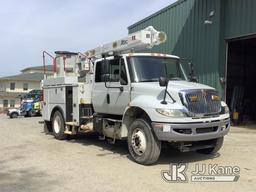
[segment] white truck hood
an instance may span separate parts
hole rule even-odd
[[[168,91],[173,91],[178,92],[183,90],[194,89],[215,89],[209,86],[198,83],[191,82],[185,81],[169,81],[168,87]],[[161,90],[165,89],[164,87],[160,87],[159,84],[159,82],[141,82],[139,83],[133,83],[132,86],[133,87],[136,89],[143,90],[143,91],[147,90],[151,92],[151,91],[156,90]]]
[[[137,96],[144,95],[148,95],[155,96],[159,99],[162,98],[162,97],[164,93],[165,87],[160,87],[159,82],[142,82],[138,83],[133,83],[132,86],[132,96],[133,98]],[[180,103],[179,92],[183,90],[200,89],[215,89],[209,86],[197,83],[185,81],[169,81],[168,87],[168,91],[175,100]],[[167,95],[167,100],[170,100],[170,97],[169,99]]]
[[[209,86],[198,83],[191,82],[185,81],[170,81],[168,85],[168,90],[173,90],[178,91],[178,92],[182,90],[195,89],[215,89]],[[156,84],[159,86],[159,85],[158,81]]]

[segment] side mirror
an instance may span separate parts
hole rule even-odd
[[[166,87],[168,85],[169,79],[165,77],[160,77],[159,79],[159,83],[160,87]]]
[[[198,81],[197,77],[193,76],[194,77],[190,77],[189,80],[191,82],[193,82],[197,83]]]
[[[194,67],[192,63],[187,64],[189,65],[189,81],[194,82],[198,82],[198,80],[196,76],[194,74]]]

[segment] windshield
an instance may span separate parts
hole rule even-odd
[[[126,60],[128,60],[128,65],[132,83],[133,82],[152,82],[159,81],[160,76],[161,77],[166,77],[170,79],[171,80],[185,80],[187,79],[180,63],[178,59],[165,57],[140,56],[133,56],[135,57],[130,57]]]

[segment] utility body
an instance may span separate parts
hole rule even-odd
[[[136,51],[156,46],[166,41],[166,33],[157,31],[152,26],[147,28],[127,36],[127,37],[82,53],[77,53],[58,51],[54,57],[44,51],[44,62],[46,55],[50,55],[53,60],[54,68],[54,76],[44,78],[43,85],[43,99],[42,110],[46,131],[52,131],[56,139],[65,139],[70,135],[74,135],[80,132],[96,132],[103,138],[109,138],[113,144],[116,140],[127,140],[129,151],[134,161],[141,164],[152,164],[158,160],[163,143],[167,143],[183,152],[190,151],[196,151],[200,153],[216,153],[221,147],[223,143],[223,137],[228,133],[230,125],[229,111],[227,105],[221,99],[219,94],[214,88],[191,81],[195,78],[187,78],[178,56],[156,53],[133,53]]]

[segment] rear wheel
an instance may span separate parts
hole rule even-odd
[[[197,150],[198,153],[205,154],[215,154],[220,150],[223,145],[224,139],[224,137],[222,137],[217,139],[216,139],[212,141],[214,145],[214,147],[210,148],[203,149]]]
[[[65,129],[65,124],[64,119],[62,115],[59,111],[56,111],[53,116],[52,120],[52,124],[53,134],[55,138],[59,140],[63,140],[67,138],[67,135],[64,133]]]
[[[28,110],[28,117],[35,117],[36,115],[35,111],[34,110],[30,110],[29,112]]]
[[[131,125],[129,129],[128,136],[128,145],[129,151],[134,161],[140,164],[148,165],[151,164],[155,163],[158,159],[160,155],[161,149],[161,141],[159,141],[151,130],[151,127],[149,123],[143,119],[136,119]]]

